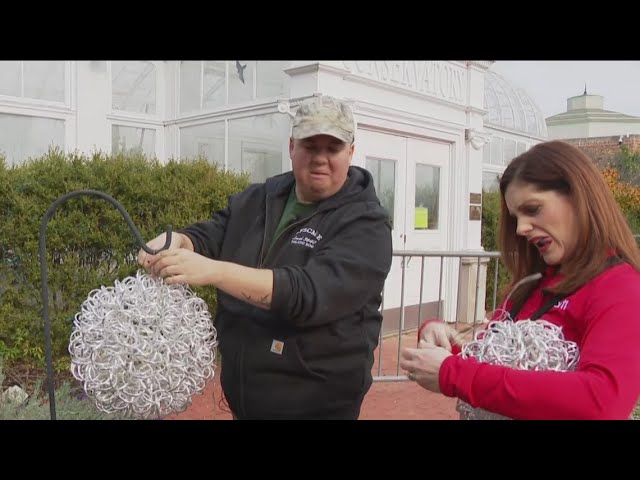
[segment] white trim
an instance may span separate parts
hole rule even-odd
[[[24,102],[7,101],[3,99],[0,99],[0,112],[9,114],[60,119],[66,119],[74,115],[76,113],[67,107],[59,107],[31,105]]]
[[[73,110],[74,108],[74,104],[72,100],[75,84],[74,80],[75,62],[65,61],[64,64],[64,91],[63,93],[65,106]]]
[[[199,90],[199,107],[201,111],[203,109],[204,93],[204,77],[205,61],[200,61],[200,67]],[[181,99],[181,89],[178,93],[178,95]],[[181,75],[181,64],[180,66],[180,77]],[[180,110],[175,113],[179,114]],[[181,109],[181,103],[180,106]],[[226,71],[225,74],[226,76]]]
[[[225,60],[227,61],[224,61],[225,67],[225,105],[229,105],[229,72],[229,60]],[[201,87],[201,96],[203,96],[204,92],[203,85]],[[201,103],[201,107],[202,109],[202,105]]]
[[[284,69],[284,72],[290,76],[308,73],[313,73],[319,71],[319,64],[316,60],[316,62],[296,66],[296,65]],[[335,67],[332,69],[327,67],[326,71],[336,73]],[[341,70],[339,73],[343,73]]]
[[[352,82],[374,87],[381,90],[385,90],[399,93],[407,97],[413,97],[423,100],[428,99],[429,101],[455,109],[463,111],[468,108],[463,101],[457,102],[443,99],[437,96],[431,95],[427,93],[422,93],[405,87],[401,87],[387,83],[383,83],[378,80],[373,79],[356,74],[350,73],[346,73],[343,78]]]
[[[465,63],[469,66],[479,67],[481,69],[485,71],[488,70],[495,61],[491,60],[492,61],[465,61]]]
[[[21,98],[25,98],[24,93],[24,61],[20,61],[20,96]]]
[[[229,120],[225,118],[224,123],[224,157],[224,167],[226,171],[228,169],[228,165],[229,139]]]
[[[144,123],[130,120],[130,119],[118,117],[109,116],[107,120],[109,125],[116,124],[120,126],[125,126],[139,128],[143,128],[156,130],[163,128],[163,125],[159,124],[151,124],[148,122]]]
[[[260,115],[274,113],[279,113],[277,108],[279,100],[276,98],[269,98],[237,105],[221,107],[213,111],[195,113],[181,116],[181,117],[164,122],[164,125],[177,125],[181,126],[190,125],[195,125],[212,121],[218,121],[226,118],[233,119],[256,115]]]
[[[466,113],[471,113],[478,114],[482,116],[484,116],[490,112],[486,109],[473,106],[468,106],[464,109]]]
[[[512,129],[487,122],[484,122],[484,127],[485,131],[492,130],[510,134],[521,139],[528,139],[534,141],[543,142],[548,140],[548,138],[539,136],[526,132],[520,130]]]
[[[113,107],[112,109],[113,101],[113,97],[112,86],[113,80],[112,65],[112,61],[106,61],[107,89],[106,87],[107,93],[105,101],[107,102],[105,111],[109,114],[113,112]],[[110,137],[111,139],[111,132]],[[113,149],[110,150],[113,151]]]
[[[419,136],[423,135],[419,132],[425,129],[432,130],[438,134],[451,136],[447,141],[454,141],[459,136],[463,136],[465,127],[464,123],[456,123],[438,119],[431,117],[414,114],[399,110],[367,103],[356,100],[353,103],[354,115],[358,116],[361,115],[393,125],[390,130],[401,132],[413,133]],[[433,137],[429,136],[429,138],[442,138],[437,136]]]
[[[120,111],[117,113],[107,114],[106,117],[107,120],[121,122],[128,122],[134,124],[143,126],[148,125],[153,128],[165,126],[165,122],[157,119],[144,118],[136,116],[122,115]]]
[[[11,108],[15,107],[20,108],[38,109],[43,112],[67,113],[71,114],[74,111],[62,102],[55,102],[35,99],[24,97],[17,97],[4,95],[0,95],[0,108],[4,107]]]

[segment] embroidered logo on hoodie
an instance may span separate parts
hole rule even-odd
[[[302,228],[295,234],[291,241],[291,244],[296,245],[301,245],[313,249],[315,246],[323,237],[318,231],[312,228]]]

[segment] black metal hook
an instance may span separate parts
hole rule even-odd
[[[48,300],[47,272],[45,252],[46,232],[46,226],[57,208],[68,199],[78,196],[85,195],[97,196],[107,201],[117,208],[124,218],[135,237],[138,245],[146,252],[153,255],[169,248],[171,243],[172,229],[171,225],[168,225],[166,230],[167,236],[165,244],[162,248],[155,250],[148,247],[134,224],[131,218],[122,205],[112,197],[100,191],[90,190],[79,190],[63,195],[54,201],[44,215],[40,226],[39,251],[41,270],[44,327],[45,339],[45,354],[47,365],[47,379],[51,419],[56,420],[52,356],[51,325],[49,317]]]

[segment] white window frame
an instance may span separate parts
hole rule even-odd
[[[132,112],[113,108],[113,92],[112,61],[107,61],[107,102],[107,107],[108,117],[114,117],[125,118],[137,121],[160,121],[163,117],[166,110],[164,104],[164,88],[161,91],[161,83],[163,88],[165,81],[160,79],[164,77],[160,73],[163,66],[160,62],[156,61],[140,60],[153,64],[155,76],[155,113],[153,114],[138,112]]]
[[[150,129],[155,131],[155,142],[154,151],[155,156],[160,162],[164,162],[164,138],[163,136],[164,128],[162,128],[162,122],[158,121],[153,123],[137,121],[124,117],[110,115],[107,122],[108,126],[109,142],[110,147],[109,154],[113,153],[113,141],[112,134],[114,125],[126,127]]]

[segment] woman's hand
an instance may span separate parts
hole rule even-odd
[[[435,319],[426,321],[421,327],[418,340],[419,342],[423,341],[429,344],[443,348],[450,352],[452,351],[452,343],[457,343],[458,332],[444,322]]]
[[[440,393],[439,380],[439,374],[441,365],[446,358],[452,355],[447,349],[421,340],[417,348],[404,348],[401,353],[400,367],[408,372],[409,379],[414,381],[424,388],[435,393]]]

